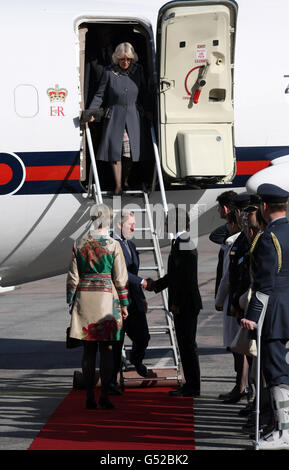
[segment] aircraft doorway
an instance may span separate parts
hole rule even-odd
[[[105,67],[112,65],[112,55],[117,45],[124,42],[128,42],[132,44],[138,56],[138,63],[142,65],[151,106],[152,116],[156,116],[157,107],[155,101],[157,94],[153,92],[156,88],[153,59],[152,42],[152,31],[140,23],[132,22],[99,22],[90,20],[79,25],[80,67],[81,111],[88,109],[96,93]],[[144,160],[132,164],[129,181],[130,188],[139,190],[144,182],[147,186],[151,183],[154,163],[153,149],[150,136],[150,120],[145,117],[144,128],[148,145]],[[111,163],[96,160],[101,189],[111,191],[114,187],[114,178]],[[86,191],[89,183],[90,159],[89,151],[82,125],[81,174],[81,182]],[[99,122],[89,123],[95,156],[97,155],[103,132],[103,119]],[[106,99],[105,95],[101,108],[106,109]]]

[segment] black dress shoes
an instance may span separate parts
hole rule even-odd
[[[108,394],[109,395],[113,395],[117,396],[122,395],[122,393],[119,389],[117,385],[117,384],[112,383],[109,385]]]
[[[91,409],[89,410],[96,409],[97,409],[97,405],[95,401],[96,400],[87,399],[86,402],[86,409]]]
[[[217,397],[221,400],[225,400],[229,399],[232,395],[233,394],[238,393],[239,388],[235,385],[233,389],[229,392],[225,393],[222,393]]]
[[[181,397],[196,397],[200,396],[200,391],[198,390],[194,390],[189,388],[183,387],[178,388],[180,389],[170,391],[169,394],[170,396]]]
[[[95,397],[93,389],[89,389],[88,391],[87,389],[86,400],[86,409],[96,409],[97,407],[96,400],[95,402]]]
[[[243,392],[237,391],[237,390],[230,394],[230,396],[224,400],[223,399],[223,403],[228,404],[233,404],[237,403],[242,399],[246,397],[249,398],[250,394],[249,391],[250,390],[246,387]]]
[[[116,407],[110,401],[107,397],[103,396],[102,398],[102,395],[99,399],[99,406],[103,409],[113,409]]]

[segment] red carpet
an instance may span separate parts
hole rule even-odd
[[[117,407],[113,410],[85,410],[85,391],[79,390],[73,390],[59,406],[30,446],[30,450],[194,450],[193,415],[193,398],[175,398],[168,395],[170,388],[160,387],[153,387],[149,388],[127,388],[122,396],[112,396],[111,400]]]

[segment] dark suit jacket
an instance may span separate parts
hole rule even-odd
[[[128,310],[130,313],[135,311],[142,312],[146,312],[145,301],[145,296],[143,290],[141,286],[141,282],[143,278],[138,276],[139,264],[139,255],[136,249],[135,244],[130,240],[127,239],[131,254],[131,257],[123,241],[118,235],[114,235],[114,237],[120,244],[122,248],[128,272],[128,289],[130,304]]]
[[[202,303],[198,285],[197,263],[198,259],[197,251],[189,237],[188,233],[185,234],[178,237],[172,245],[171,251],[168,259],[167,274],[155,282],[155,293],[159,292],[168,287],[169,305],[169,310],[174,305],[178,306],[180,310],[180,313],[191,312],[198,313],[202,307]]]
[[[224,224],[220,226],[213,230],[209,236],[210,241],[217,244],[221,245],[218,256],[218,262],[216,272],[215,293],[215,297],[217,296],[218,288],[222,277],[223,271],[224,248],[224,244],[226,240],[230,235],[230,234],[227,228],[227,224]]]
[[[262,305],[256,297],[255,292],[258,291],[269,295],[269,301],[263,324],[262,334],[263,338],[270,339],[289,339],[289,237],[289,220],[285,217],[269,223],[264,232],[259,238],[252,253],[252,262],[253,276],[252,295],[245,317],[257,323],[262,309]]]

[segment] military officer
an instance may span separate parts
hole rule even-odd
[[[261,213],[268,224],[263,233],[260,233],[252,251],[253,282],[251,299],[249,303],[245,318],[241,318],[241,326],[246,329],[253,330],[262,310],[262,305],[255,294],[258,291],[268,295],[269,299],[262,329],[261,344],[261,365],[267,386],[270,390],[273,404],[275,419],[275,429],[270,433],[264,436],[259,442],[259,449],[289,449],[289,365],[286,359],[286,344],[289,339],[289,295],[288,291],[289,279],[289,223],[286,215],[289,193],[276,185],[268,184],[263,184],[258,187],[257,193],[261,198]]]
[[[242,226],[243,213],[245,208],[250,204],[250,195],[247,193],[240,193],[232,197],[233,211],[236,217],[238,225],[243,229],[235,240],[230,250],[229,260],[229,298],[227,311],[227,315],[236,317],[236,322],[239,321],[240,308],[239,307],[239,297],[247,288],[247,287],[240,293],[240,280],[244,262],[245,256],[249,249],[250,245]],[[236,374],[236,383],[233,389],[227,394],[222,394],[218,396],[227,404],[236,403],[245,397],[249,398],[250,391],[248,385],[248,362],[246,357],[244,354],[240,354],[233,352],[234,362],[234,367]]]

